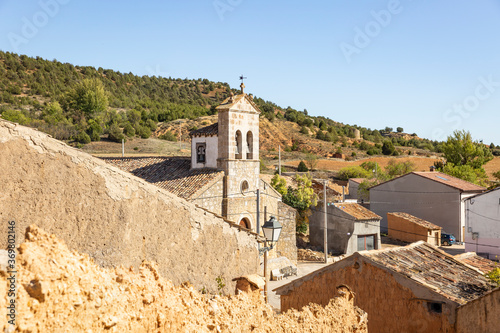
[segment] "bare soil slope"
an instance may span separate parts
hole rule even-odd
[[[154,263],[144,262],[138,272],[121,267],[114,269],[104,269],[94,264],[87,255],[71,252],[63,242],[33,225],[26,230],[26,242],[20,245],[17,260],[18,281],[17,316],[16,322],[18,332],[213,332],[367,332],[366,314],[344,297],[334,298],[327,307],[311,305],[299,312],[294,310],[277,316],[270,306],[264,303],[260,293],[242,294],[230,297],[203,295],[188,285],[177,287],[160,276]],[[0,330],[7,330],[6,313],[6,276],[0,273]]]

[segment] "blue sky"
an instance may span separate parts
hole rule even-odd
[[[136,74],[209,79],[228,83],[233,87],[238,87],[240,73],[246,76],[247,91],[285,107],[290,106],[316,116],[323,115],[340,122],[378,129],[401,126],[407,132],[442,141],[456,129],[470,130],[474,139],[500,144],[500,31],[500,0],[452,0],[331,1],[193,0],[189,1],[155,0],[141,3],[137,1],[51,0],[28,1],[1,0],[0,8],[0,49],[80,65],[108,68]]]

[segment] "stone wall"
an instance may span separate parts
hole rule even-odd
[[[211,186],[210,186],[202,193],[196,198],[189,200],[197,205],[206,209],[211,212],[212,212],[222,217],[223,196],[222,198],[224,184],[223,181],[223,175],[221,177],[215,180]]]
[[[490,333],[498,332],[500,327],[500,288],[498,288],[480,298],[470,302],[461,307],[458,308],[457,315],[457,333],[480,332],[492,332]]]
[[[355,294],[355,305],[368,313],[368,332],[455,332],[454,326],[456,305],[442,296],[432,292],[422,286],[416,287],[414,283],[410,288],[411,282],[404,278],[397,276],[364,261],[358,256],[354,261],[354,256],[350,257],[291,283],[289,290],[281,293],[281,310],[284,312],[291,308],[300,309],[310,303],[325,305],[336,295],[336,288],[341,285],[348,285]],[[422,299],[434,300],[438,302],[443,302],[441,314],[430,311],[427,302]]]
[[[8,220],[16,220],[17,245],[24,240],[24,231],[28,225],[35,224],[63,239],[71,249],[90,254],[97,264],[106,267],[122,265],[138,267],[143,260],[157,261],[161,274],[177,285],[188,280],[198,289],[204,287],[213,292],[217,291],[216,277],[222,276],[227,286],[226,290],[233,291],[235,284],[232,279],[243,275],[256,273],[259,268],[256,235],[243,230],[168,192],[107,164],[103,161],[68,146],[38,131],[0,120],[0,225],[5,226]],[[1,237],[0,248],[6,248],[7,237]]]

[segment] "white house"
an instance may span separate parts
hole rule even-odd
[[[496,260],[500,260],[500,188],[497,188],[465,199],[466,215],[466,220],[465,225],[466,229],[465,238],[465,251],[473,251],[489,259]]]
[[[370,189],[370,209],[375,213],[383,217],[381,221],[381,232],[387,232],[387,213],[396,212],[404,212],[425,220],[443,228],[443,232],[454,234],[458,241],[464,241],[465,217],[465,204],[463,200],[471,196],[484,192],[485,188],[440,172],[412,172],[375,186]]]

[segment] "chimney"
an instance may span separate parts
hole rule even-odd
[[[431,167],[430,165],[430,172],[434,172],[436,168],[433,164]]]

